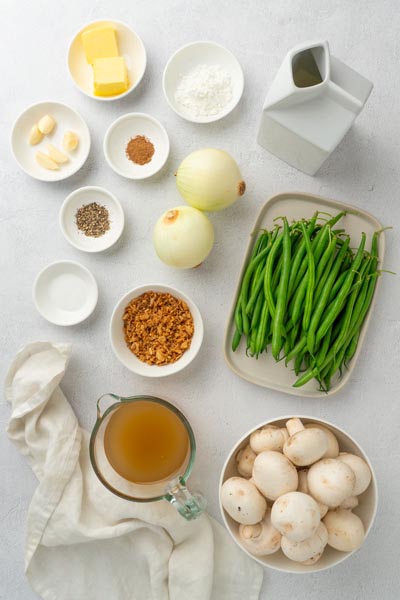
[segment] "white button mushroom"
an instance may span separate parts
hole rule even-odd
[[[283,452],[289,459],[293,463],[297,466],[307,466],[319,460],[326,452],[328,448],[328,443],[326,434],[319,429],[315,428],[305,429],[300,419],[294,418],[285,423],[290,436],[283,448]]]
[[[326,545],[328,541],[328,533],[325,525],[321,521],[314,535],[300,542],[296,542],[284,536],[282,537],[281,544],[283,553],[291,560],[305,564],[314,564],[321,557]]]
[[[264,451],[277,451],[282,452],[284,443],[286,442],[289,436],[288,431],[284,428],[268,425],[252,433],[250,437],[250,444],[254,452],[258,454]]]
[[[323,520],[328,532],[328,544],[332,547],[340,551],[349,552],[354,550],[362,545],[365,535],[364,526],[360,518],[349,510],[341,509],[333,511],[329,511]]]
[[[268,509],[264,518],[260,523],[253,525],[239,525],[239,537],[243,547],[254,556],[265,556],[276,552],[280,549],[281,539],[281,535],[273,526],[271,522],[271,511]]]
[[[305,561],[302,561],[301,564],[306,566],[310,566],[316,563],[321,557],[323,553],[323,551],[322,551],[311,558]]]
[[[224,482],[221,488],[221,503],[226,511],[236,522],[248,525],[252,525],[260,522],[263,518],[267,509],[267,503],[265,499],[254,485],[246,479],[238,477],[232,477]]]
[[[355,508],[359,505],[359,501],[357,496],[351,496],[347,498],[340,504],[339,508],[342,509],[349,509],[351,510]]]
[[[324,432],[327,438],[328,446],[327,450],[321,458],[336,458],[339,454],[339,444],[335,436],[331,430],[324,426],[318,423],[310,423],[305,425],[305,428],[309,429],[310,428],[315,428],[319,429]]]
[[[271,513],[271,520],[273,525],[280,533],[291,541],[300,542],[314,535],[317,531],[320,520],[320,512],[317,504],[311,496],[300,492],[295,491],[282,495],[274,502]]]
[[[307,477],[308,479],[308,469],[302,469],[298,471],[298,476],[299,482],[298,486],[297,491],[310,495],[311,495],[309,491]],[[320,511],[320,517],[321,519],[325,516],[329,509],[329,507],[317,501],[318,506]]]
[[[357,496],[364,492],[368,487],[371,481],[371,472],[369,467],[363,459],[356,455],[344,452],[340,452],[338,458],[338,460],[348,465],[353,471],[355,475],[355,486],[353,492],[354,495]]]
[[[296,491],[298,484],[298,476],[296,468],[293,465],[284,455],[276,451],[266,451],[257,455],[253,467],[253,479],[258,489],[268,498],[275,501],[281,495],[291,491]]]
[[[319,461],[310,467],[307,480],[310,493],[317,501],[327,505],[331,508],[339,506],[346,498],[353,495],[355,481],[355,477],[354,473],[350,467],[337,459],[324,459]]]
[[[252,474],[253,465],[256,457],[256,453],[251,449],[250,445],[248,445],[239,451],[236,456],[237,465],[237,469],[240,475],[250,478]]]

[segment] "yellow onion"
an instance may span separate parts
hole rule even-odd
[[[222,150],[212,149],[202,149],[192,153],[185,158],[177,170],[176,179],[178,190],[188,204],[200,210],[207,211],[218,211],[227,207],[236,201],[245,191],[245,183],[242,178],[238,165],[228,153]]]
[[[156,223],[153,234],[153,241],[156,252],[159,258],[168,265],[183,269],[195,267],[202,263],[211,251],[214,241],[214,230],[212,224],[205,214],[189,206],[179,206],[164,213]]]

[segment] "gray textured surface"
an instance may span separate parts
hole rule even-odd
[[[389,600],[399,597],[398,549],[400,480],[399,463],[399,278],[385,274],[367,340],[352,380],[338,396],[320,401],[302,399],[264,390],[240,380],[224,365],[221,347],[226,318],[250,228],[264,200],[277,192],[289,190],[310,191],[358,205],[375,214],[382,223],[398,227],[388,233],[386,268],[398,269],[400,206],[400,133],[399,104],[400,14],[397,0],[363,1],[322,0],[284,1],[162,0],[67,2],[2,0],[1,129],[1,171],[0,258],[3,278],[0,290],[3,349],[1,368],[3,373],[17,349],[32,339],[72,341],[75,354],[62,386],[84,426],[90,427],[95,417],[95,399],[108,390],[128,395],[140,392],[159,394],[183,407],[196,430],[199,450],[194,479],[208,496],[210,513],[218,518],[217,482],[226,452],[242,433],[264,419],[289,413],[304,413],[326,418],[347,429],[364,447],[377,471],[381,502],[375,526],[362,550],[334,570],[311,576],[289,576],[266,569],[262,598],[344,599]],[[318,37],[329,39],[333,54],[374,81],[375,89],[365,109],[342,144],[314,179],[299,173],[257,147],[255,138],[263,97],[285,52],[297,42]],[[175,284],[194,298],[205,320],[205,343],[196,361],[181,374],[162,382],[144,380],[127,371],[114,358],[108,340],[108,324],[112,308],[121,295],[133,286],[153,281]],[[212,255],[200,269],[186,272],[172,271],[159,262],[152,249],[151,229],[160,212],[181,203],[172,173],[186,153],[203,145],[225,148],[238,160],[249,188],[243,200],[230,209],[213,216],[217,241]],[[161,74],[169,55],[181,45],[197,39],[212,39],[229,47],[243,65],[246,91],[236,111],[218,124],[198,126],[183,121],[169,109],[162,95]],[[148,69],[139,90],[124,99],[113,103],[98,103],[78,93],[66,71],[66,51],[70,37],[86,22],[103,16],[127,21],[142,37],[148,51]],[[19,170],[9,151],[8,138],[13,120],[28,104],[47,99],[64,101],[80,111],[91,129],[93,146],[87,165],[76,176],[58,185],[35,182]],[[36,484],[33,474],[3,433],[10,409],[0,406],[0,599],[27,600],[35,598],[22,572],[26,510]],[[102,139],[108,125],[119,115],[135,110],[148,112],[163,121],[171,138],[171,156],[165,169],[158,177],[141,183],[129,182],[111,172],[102,155]],[[72,190],[86,184],[103,185],[120,198],[127,217],[126,232],[119,246],[106,255],[89,256],[71,248],[58,230],[58,211],[63,198]],[[90,268],[99,282],[100,298],[96,311],[86,323],[66,330],[44,322],[31,303],[31,286],[36,273],[49,262],[64,258],[76,259]]]

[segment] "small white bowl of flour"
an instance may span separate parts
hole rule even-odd
[[[187,120],[198,123],[208,123],[216,121],[224,117],[232,111],[238,103],[242,95],[244,84],[243,72],[239,63],[233,54],[224,47],[212,42],[200,41],[186,45],[175,52],[166,65],[163,76],[163,88],[166,99],[172,109],[179,115]]]

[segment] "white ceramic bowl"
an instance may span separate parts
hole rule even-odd
[[[71,245],[80,250],[91,253],[104,251],[114,245],[120,237],[124,228],[124,215],[122,207],[118,200],[114,195],[103,188],[95,186],[86,186],[78,189],[71,193],[65,200],[61,207],[59,215],[59,222],[61,230],[65,238],[69,241]],[[99,237],[93,237],[87,236],[77,228],[75,217],[76,213],[79,208],[92,202],[96,202],[101,205],[106,207],[109,214],[110,228],[106,233]]]
[[[123,296],[118,303],[115,308],[112,315],[110,325],[110,335],[111,343],[114,353],[123,365],[132,371],[140,375],[147,377],[162,377],[174,374],[180,371],[190,364],[197,354],[201,346],[203,338],[203,322],[200,312],[194,302],[184,294],[175,288],[166,285],[158,284],[147,284],[135,288]],[[160,366],[154,365],[149,365],[141,361],[131,352],[127,346],[124,338],[123,323],[123,318],[124,310],[131,300],[149,291],[164,293],[169,293],[174,296],[185,301],[192,315],[194,324],[194,333],[192,338],[190,347],[182,356],[179,360],[172,364]]]
[[[220,510],[227,529],[238,546],[252,558],[262,565],[287,573],[305,574],[321,571],[333,567],[347,559],[354,552],[340,552],[327,545],[321,558],[314,565],[306,566],[289,560],[281,551],[260,558],[252,555],[242,546],[239,537],[239,524],[232,519],[225,511],[222,506],[219,493]],[[359,496],[359,506],[352,511],[361,518],[365,528],[366,537],[371,529],[376,515],[378,501],[377,482],[373,468],[365,452],[355,440],[347,433],[338,427],[322,419],[306,416],[298,416],[304,424],[314,423],[323,425],[332,431],[338,440],[340,450],[358,455],[366,461],[372,473],[372,480],[366,491]],[[224,481],[231,477],[239,475],[236,468],[236,454],[243,448],[248,445],[250,436],[256,430],[267,425],[274,425],[280,427],[284,427],[286,423],[293,415],[270,420],[262,423],[245,434],[235,445],[230,452],[223,467],[220,479],[219,491]]]
[[[236,107],[243,93],[244,81],[243,72],[239,63],[233,54],[228,50],[222,46],[213,42],[203,41],[197,41],[184,46],[175,52],[169,60],[164,70],[163,77],[163,88],[165,97],[172,110],[185,119],[192,122],[201,123],[208,123],[216,121],[226,116]],[[215,115],[195,117],[189,114],[183,106],[176,101],[175,94],[182,78],[198,66],[203,64],[208,65],[219,65],[230,74],[232,85],[232,99],[222,111]]]
[[[38,311],[45,319],[54,324],[62,326],[68,326],[77,324],[84,320],[93,312],[98,300],[98,288],[95,278],[87,268],[74,261],[63,260],[49,264],[37,275],[33,287],[33,300]]]
[[[91,22],[80,30],[74,37],[69,47],[68,54],[68,67],[71,77],[78,89],[88,96],[100,101],[110,101],[122,98],[131,92],[138,86],[142,79],[146,68],[146,50],[140,37],[124,23],[113,20],[101,20]],[[117,39],[120,55],[124,57],[126,63],[130,85],[126,91],[118,95],[107,97],[102,97],[94,95],[93,90],[93,71],[92,66],[87,63],[80,36],[87,29],[94,25],[106,24],[111,23],[117,28]]]
[[[20,167],[30,176],[41,181],[51,182],[63,180],[76,173],[84,165],[90,150],[90,135],[88,127],[82,117],[73,108],[58,102],[40,102],[29,107],[18,117],[13,127],[11,137],[11,145],[14,156]],[[34,158],[37,150],[47,154],[47,144],[52,144],[69,156],[69,162],[60,165],[58,170],[53,171],[40,166]],[[31,147],[28,140],[31,128],[47,113],[56,120],[56,126],[50,134],[43,137],[41,142]],[[69,130],[73,131],[80,137],[78,146],[74,151],[68,152],[64,151],[62,144],[64,133]]]
[[[160,122],[150,115],[143,113],[129,113],[120,117],[110,125],[105,135],[103,147],[105,157],[110,167],[118,174],[129,179],[144,179],[150,177],[162,169],[166,162],[168,157],[170,148],[168,135],[165,129]],[[138,135],[142,135],[146,137],[153,143],[155,150],[151,161],[143,165],[136,164],[127,157],[126,152],[126,147],[130,139]]]

